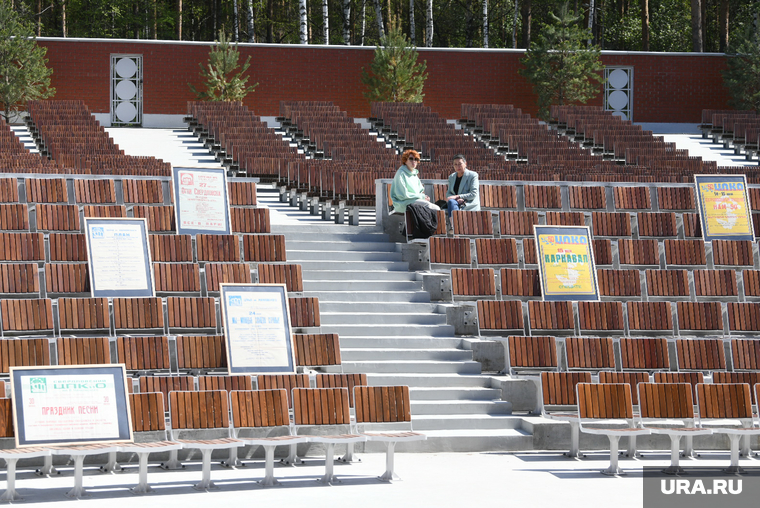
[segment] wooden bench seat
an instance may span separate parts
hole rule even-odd
[[[284,235],[247,234],[243,236],[243,242],[244,260],[247,262],[283,262],[287,261]]]
[[[691,266],[706,265],[706,256],[704,244],[703,240],[686,240],[666,239],[664,242],[666,264],[669,266]]]
[[[453,227],[454,235],[458,236],[475,237],[493,237],[494,233],[492,215],[490,211],[464,211],[458,210],[451,213],[451,220]]]
[[[760,297],[760,270],[742,270],[742,276],[744,284],[744,294],[749,297],[749,296],[756,297],[756,296]]]
[[[638,270],[629,270],[597,269],[597,277],[600,296],[617,297],[641,297],[641,284]]]
[[[574,330],[574,318],[571,302],[550,302],[528,301],[528,311],[531,330]]]
[[[231,230],[236,233],[270,233],[271,229],[269,208],[250,208],[230,207],[230,218]]]
[[[452,294],[454,299],[474,299],[488,297],[496,298],[496,290],[495,273],[492,268],[451,268]]]
[[[696,297],[737,297],[739,294],[735,270],[722,270],[714,269],[712,270],[694,270],[693,273]],[[745,282],[745,295],[747,290],[746,279],[746,271],[744,272]]]
[[[678,369],[685,371],[701,371],[726,370],[726,361],[722,339],[693,339],[676,339],[676,347],[678,363]]]
[[[4,333],[12,333],[39,332],[53,329],[53,323],[52,300],[47,298],[46,299],[28,300],[10,300],[6,299],[0,300],[0,314],[2,317],[2,328]]]
[[[578,226],[585,226],[585,216],[583,212],[564,212],[546,211],[546,225]]]
[[[205,274],[206,290],[210,293],[215,293],[220,291],[220,284],[225,283],[252,283],[250,267],[247,263],[207,263],[204,268]]]
[[[147,337],[117,337],[116,342],[117,359],[119,363],[123,363],[128,371],[170,371],[170,361],[169,340],[167,336]]]
[[[526,238],[522,240],[523,248],[523,253],[524,263],[527,265],[534,265],[538,264],[538,258],[535,240],[534,238]]]
[[[213,297],[169,297],[166,299],[167,305],[168,325],[170,330],[173,329],[181,330],[190,329],[216,329],[217,323],[215,300]]]
[[[300,367],[309,367],[332,366],[341,364],[341,357],[339,339],[338,333],[324,333],[322,334],[293,334],[293,341],[296,361],[296,365]]]
[[[109,341],[108,337],[86,338],[76,337],[78,338],[57,338],[57,355],[58,365],[90,365],[107,364],[111,363],[111,359]]]
[[[678,234],[676,222],[676,216],[674,212],[637,212],[638,233],[640,237],[676,237]]]
[[[640,383],[648,383],[650,378],[649,372],[629,371],[624,372],[610,371],[599,371],[599,383],[608,383],[627,384],[631,386],[632,404],[636,407],[639,403],[638,392],[637,388]]]
[[[515,265],[519,262],[517,246],[517,241],[513,238],[501,238],[497,239],[489,238],[476,238],[474,240],[478,267],[489,265]]]
[[[146,180],[125,178],[121,180],[122,186],[123,199],[125,203],[140,204],[164,204],[162,181],[156,180]]]
[[[200,293],[201,288],[200,281],[200,269],[198,264],[194,263],[157,263],[153,263],[154,277],[154,284],[156,293]]]
[[[186,336],[176,336],[177,362],[179,371],[183,372],[192,371],[227,371],[227,357],[224,335],[208,335]]]
[[[191,391],[195,390],[195,378],[192,376],[161,376],[147,375],[138,378],[138,383],[139,393],[153,393],[155,392],[162,393],[164,397],[164,411],[169,413],[169,399],[168,394],[173,391]]]
[[[564,454],[572,458],[580,458],[579,443],[579,416],[577,400],[576,385],[580,383],[592,383],[592,372],[540,372],[541,414],[546,418],[562,421],[570,424],[570,450]]]
[[[229,392],[236,390],[252,390],[252,379],[250,375],[206,375],[202,376],[198,376],[198,391],[205,391],[222,390]]]
[[[728,310],[729,330],[740,332],[752,332],[760,330],[760,303],[745,303],[729,302],[727,305]]]
[[[50,449],[45,447],[24,447],[22,448],[8,448],[0,450],[0,459],[4,459],[6,466],[6,486],[5,490],[0,497],[0,501],[5,502],[14,502],[23,501],[23,499],[18,493],[15,486],[16,472],[16,467],[18,460],[23,459],[44,457],[49,460],[51,454]],[[12,402],[12,398],[0,398],[0,437],[5,438],[14,438],[15,436]]]
[[[46,290],[48,294],[82,293],[91,294],[88,263],[49,263],[45,265],[45,278]]]
[[[466,238],[447,238],[431,237],[429,240],[429,247],[430,261],[431,265],[472,265],[472,259],[470,247],[470,239]]]
[[[713,373],[713,383],[718,384],[747,384],[751,387],[755,387],[760,381],[760,372],[755,371],[729,372],[717,371]],[[752,403],[756,405],[757,401],[755,390],[751,390],[751,395]]]
[[[354,406],[354,388],[357,386],[364,386],[368,385],[368,381],[367,374],[359,373],[345,373],[341,374],[333,373],[327,373],[323,374],[318,374],[315,378],[315,388],[344,388],[348,389],[349,405],[352,409]]]
[[[86,262],[88,259],[86,240],[85,234],[49,233],[50,259],[51,262]],[[36,242],[30,242],[31,251],[35,251]],[[42,234],[39,234],[40,240],[40,244],[42,244]],[[40,259],[45,260],[44,251]]]
[[[75,205],[37,204],[35,208],[36,214],[36,226],[38,231],[62,231],[79,232],[81,229],[79,206]]]
[[[99,298],[58,298],[58,311],[60,330],[110,330],[110,312],[108,302],[108,298],[101,297]]]
[[[153,206],[139,205],[132,208],[134,218],[145,218],[147,222],[148,231],[152,233],[164,233],[176,231],[176,219],[174,207],[169,205],[163,206]]]
[[[8,262],[45,261],[45,254],[44,235],[41,233],[12,233],[0,232],[0,242],[2,246],[0,249],[0,261]],[[53,244],[51,240],[51,257],[53,254]]]
[[[568,370],[578,370],[589,371],[609,369],[615,369],[615,362],[613,350],[613,342],[611,338],[570,337],[565,340],[565,344],[567,364]]]
[[[51,365],[49,340],[45,338],[0,338],[0,373],[7,374],[10,372],[9,368],[17,366],[44,366]]]
[[[617,186],[613,188],[614,205],[616,210],[642,210],[651,208],[651,199],[648,187],[635,187]]]
[[[556,371],[558,367],[558,360],[556,342],[554,337],[550,336],[508,336],[506,347],[507,357],[507,365],[509,373],[514,376],[521,372],[529,372]]]
[[[231,206],[254,206],[257,204],[256,183],[251,181],[237,181],[233,182],[228,182],[228,196]]]
[[[302,268],[300,264],[276,264],[261,263],[257,264],[258,283],[263,284],[285,284],[288,293],[301,293],[304,291],[303,286],[303,281]]]
[[[479,300],[477,303],[478,321],[479,329],[481,334],[485,331],[520,330],[524,330],[524,324],[522,306],[520,301],[513,300],[509,301],[501,301]]]
[[[592,239],[592,246],[595,264],[596,266],[611,265],[613,264],[613,257],[611,243],[610,239]]]
[[[157,297],[133,298],[113,298],[113,310],[114,326],[116,330],[145,329],[159,329],[163,332],[164,326],[164,316],[162,299]]]
[[[620,338],[620,347],[622,367],[623,371],[634,370],[644,370],[648,371],[669,370],[670,364],[667,340],[663,338]]]
[[[73,180],[74,186],[75,202],[79,204],[109,204],[116,203],[116,196],[115,183],[113,179],[99,179],[95,180],[83,179],[77,179]]]
[[[198,262],[240,262],[239,236],[235,235],[224,235],[198,234],[196,237],[196,249]],[[246,235],[246,239],[250,235]]]
[[[28,203],[68,203],[68,190],[65,178],[24,178],[24,184],[26,191],[26,199]]]
[[[499,211],[500,234],[503,236],[532,236],[534,233],[534,225],[539,223],[539,217],[537,211]]]
[[[676,297],[690,297],[690,289],[688,277],[688,272],[685,270],[650,270],[645,270],[648,297],[665,297],[669,298]]]
[[[632,236],[631,221],[629,214],[624,212],[592,212],[592,219],[593,233],[594,237],[602,236],[611,237],[628,237]]]
[[[85,205],[81,207],[85,218],[123,218],[127,217],[127,213],[125,205]]]
[[[0,204],[0,230],[15,231],[29,231],[30,227],[30,220],[29,216],[28,205],[24,204],[17,204]],[[40,227],[39,220],[37,224],[37,229],[46,229]]]
[[[696,201],[693,187],[674,187],[658,186],[657,189],[658,202],[660,209],[665,210],[684,211],[691,210],[695,210],[696,206]]]
[[[752,267],[754,265],[753,246],[753,242],[748,240],[712,240],[713,261],[716,266],[748,266]]]
[[[654,383],[689,383],[692,387],[694,400],[696,397],[696,388],[698,384],[704,382],[704,376],[703,372],[696,371],[686,372],[654,372]]]
[[[760,371],[760,339],[732,339],[731,344],[733,368],[735,370]],[[755,382],[750,384],[754,386]]]
[[[658,241],[653,239],[620,239],[618,242],[618,249],[620,264],[623,265],[648,266],[660,266],[659,246]]]
[[[718,302],[676,302],[679,330],[704,331],[723,330],[723,321],[721,304]]]
[[[18,179],[11,177],[7,178],[0,178],[0,203],[15,203],[19,202],[19,190]]]
[[[607,205],[605,188],[600,186],[568,186],[569,196],[569,204],[571,209],[586,209],[590,210],[597,209],[606,209]]]
[[[684,229],[684,235],[686,239],[693,238],[702,238],[701,221],[698,213],[683,213],[682,218]]]
[[[516,269],[504,268],[500,270],[501,291],[502,299],[506,296],[529,297],[541,297],[542,293],[538,269]]]
[[[192,239],[190,235],[158,235],[152,234],[148,236],[150,248],[151,258],[152,262],[183,262],[190,263],[194,262],[192,244]]]
[[[611,332],[624,330],[624,322],[622,302],[618,301],[603,302],[587,301],[579,301],[578,306],[579,324],[581,330]]]
[[[526,208],[555,209],[562,209],[561,188],[558,186],[536,185],[524,185],[524,202]]]
[[[290,314],[290,324],[292,328],[307,328],[320,327],[321,323],[319,307],[319,299],[316,297],[289,297],[288,303]]]
[[[292,409],[292,391],[296,388],[310,388],[309,374],[261,374],[256,377],[258,390],[263,390],[286,389],[288,400],[288,404]]]
[[[39,296],[40,289],[39,272],[39,268],[37,263],[15,263],[11,264],[0,264],[0,293],[11,294],[35,294]]]
[[[671,312],[671,302],[626,302],[628,319],[628,325],[630,330],[646,331],[673,330],[673,322]]]
[[[516,187],[512,185],[502,185],[480,184],[479,195],[481,203],[481,207],[487,209],[512,209],[517,208],[517,196]]]

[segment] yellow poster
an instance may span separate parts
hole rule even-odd
[[[703,236],[706,242],[715,239],[754,239],[751,212],[748,199],[746,181],[744,176],[712,176],[696,175],[696,180],[703,226]]]
[[[541,276],[544,300],[598,300],[598,295],[593,258],[590,242],[590,236],[586,227],[557,227],[535,226],[536,238],[539,251]]]

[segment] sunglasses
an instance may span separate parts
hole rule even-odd
[[[410,156],[408,159],[412,161],[416,161],[419,162],[420,160],[420,158],[418,158]]]

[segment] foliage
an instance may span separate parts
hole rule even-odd
[[[28,101],[48,98],[55,94],[55,89],[50,87],[50,77],[53,71],[46,67],[46,48],[37,46],[36,40],[30,27],[20,19],[18,15],[12,8],[8,0],[0,0],[0,101],[6,122]]]
[[[727,55],[727,67],[723,72],[724,83],[732,99],[729,104],[736,109],[760,111],[760,33],[751,29],[749,25],[731,54]]]
[[[424,82],[427,78],[426,67],[426,60],[419,64],[417,50],[410,43],[400,29],[392,28],[382,41],[382,45],[376,47],[374,59],[371,65],[371,74],[363,69],[361,80],[368,89],[363,95],[371,102],[422,102]]]
[[[554,104],[584,103],[598,94],[603,80],[601,73],[603,66],[601,62],[599,48],[595,46],[587,46],[587,41],[590,37],[590,32],[575,25],[580,18],[571,14],[566,2],[559,10],[558,15],[552,14],[554,24],[544,26],[521,61],[523,68],[519,71],[532,85],[537,98],[539,117],[548,119],[550,106]]]
[[[205,91],[198,91],[191,83],[189,86],[199,100],[218,101],[240,101],[249,93],[254,91],[258,83],[247,87],[249,76],[243,76],[250,66],[250,55],[239,71],[240,66],[238,62],[240,54],[237,48],[237,43],[233,46],[222,31],[219,31],[219,39],[210,51],[207,65],[199,64],[201,69],[200,76],[205,82]]]

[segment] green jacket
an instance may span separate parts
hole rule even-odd
[[[419,173],[416,169],[412,172],[406,165],[402,165],[398,170],[394,177],[391,187],[391,197],[395,211],[401,213],[405,213],[407,205],[421,199],[425,199],[424,187],[417,175]]]

